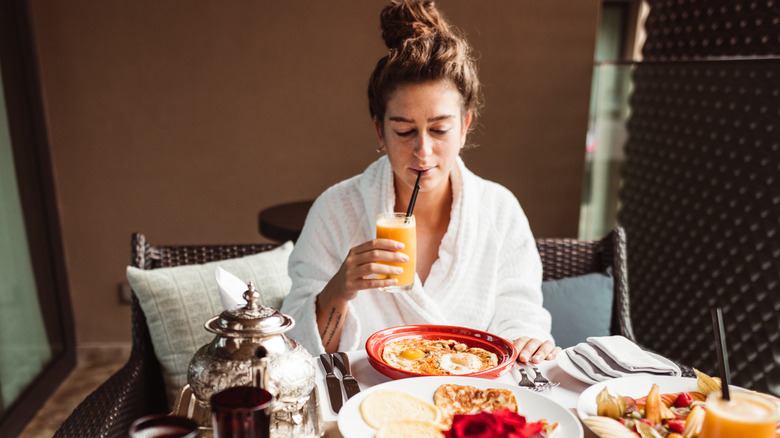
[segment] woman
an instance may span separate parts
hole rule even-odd
[[[288,264],[293,286],[281,309],[298,323],[290,334],[314,354],[363,348],[367,337],[381,328],[407,324],[442,324],[464,326],[488,331],[513,340],[522,361],[552,359],[561,350],[551,342],[549,313],[541,306],[541,262],[526,218],[514,196],[504,187],[482,179],[468,171],[459,156],[480,106],[480,86],[467,42],[455,34],[430,0],[391,4],[381,12],[381,23],[389,54],[379,60],[369,82],[369,106],[383,156],[359,175],[327,189],[314,203]],[[382,263],[406,261],[401,242],[375,238],[375,218],[378,213],[406,211],[419,173],[420,187],[414,210],[417,229],[417,276],[412,291],[392,294],[377,289],[396,284],[396,279],[378,279],[376,275],[400,273],[401,268]]]

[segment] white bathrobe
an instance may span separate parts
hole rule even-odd
[[[375,332],[388,327],[411,324],[438,324],[462,326],[490,332],[511,340],[525,335],[550,341],[551,316],[542,306],[542,265],[527,219],[514,195],[504,187],[476,176],[457,158],[457,167],[452,171],[453,203],[449,226],[442,240],[438,253],[424,286],[417,275],[412,291],[399,293],[388,293],[373,289],[359,291],[349,305],[338,350],[349,351],[364,348],[367,338]],[[378,213],[394,211],[395,197],[392,169],[386,155],[373,163],[361,174],[330,187],[313,204],[289,261],[292,288],[280,311],[296,319],[296,326],[287,334],[299,342],[314,355],[324,352],[316,321],[315,308],[316,298],[337,271],[351,248],[376,237],[375,217]]]

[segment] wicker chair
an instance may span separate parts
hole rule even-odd
[[[131,355],[126,365],[90,395],[79,405],[56,433],[54,437],[125,437],[131,422],[139,417],[153,413],[161,413],[167,410],[165,392],[159,364],[154,353],[145,317],[134,294],[132,304],[132,336],[133,342]],[[625,247],[625,233],[618,227],[602,240],[584,241],[573,239],[537,239],[537,244],[542,260],[545,280],[557,279],[594,272],[603,272],[608,266],[613,268],[615,294],[611,327],[611,332],[635,340],[629,310],[627,271]],[[276,244],[251,244],[195,246],[160,246],[149,244],[143,234],[133,233],[132,238],[132,265],[144,269],[151,269],[219,260],[251,254],[274,248]]]
[[[145,316],[134,293],[131,306],[132,336],[132,348],[130,358],[125,365],[83,401],[71,414],[54,436],[59,437],[126,437],[130,424],[136,419],[147,414],[167,412],[165,389],[160,366],[153,349]],[[131,240],[132,266],[144,269],[151,269],[209,262],[253,254],[275,248],[277,244],[204,245],[196,246],[161,246],[149,244],[143,234],[133,233]]]

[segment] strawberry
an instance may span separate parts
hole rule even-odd
[[[683,433],[685,429],[685,421],[679,420],[670,420],[666,422],[666,427],[670,430],[675,433]]]
[[[680,408],[685,407],[689,407],[693,401],[692,397],[689,393],[685,392],[680,392],[682,393],[679,393],[673,404],[676,407]]]

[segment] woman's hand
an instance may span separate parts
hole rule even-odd
[[[349,252],[337,273],[333,276],[323,292],[327,292],[331,299],[337,297],[348,301],[354,298],[360,290],[392,286],[397,284],[398,279],[376,279],[375,275],[395,275],[403,273],[403,268],[382,263],[393,262],[401,263],[408,260],[408,255],[398,252],[405,247],[402,243],[387,239],[374,239],[353,247]]]
[[[381,262],[404,262],[408,260],[408,256],[398,251],[404,248],[402,243],[386,239],[375,239],[356,246],[351,249],[340,268],[317,297],[316,306],[317,322],[324,349],[329,353],[335,352],[338,346],[343,324],[347,310],[347,303],[354,298],[360,290],[391,286],[397,284],[397,279],[376,279],[376,275],[400,274],[404,270],[400,267],[387,265]]]
[[[542,341],[538,339],[525,336],[514,340],[513,343],[519,352],[518,356],[518,360],[525,363],[530,360],[534,363],[539,363],[545,360],[551,360],[555,358],[558,353],[562,351],[560,347],[555,346],[551,341]]]

